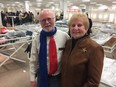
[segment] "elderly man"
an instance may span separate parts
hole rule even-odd
[[[53,12],[52,11],[48,9],[45,9],[41,11],[39,15],[39,22],[42,28],[42,30],[37,34],[32,43],[31,57],[30,60],[30,79],[31,79],[30,83],[30,87],[59,87],[60,83],[60,71],[61,57],[65,43],[69,37],[68,34],[57,29],[57,27],[55,25],[55,16]],[[36,83],[36,79],[35,75],[37,71],[37,81]]]

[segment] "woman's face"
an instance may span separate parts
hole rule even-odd
[[[74,37],[72,38],[77,39],[83,37],[87,31],[87,29],[85,29],[85,27],[83,23],[83,20],[75,20],[71,22],[70,27],[70,31],[71,37]]]

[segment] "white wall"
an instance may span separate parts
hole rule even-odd
[[[116,11],[103,11],[97,10],[99,11],[91,11],[90,16],[91,14],[91,19],[94,21],[99,22],[103,22],[116,23]]]

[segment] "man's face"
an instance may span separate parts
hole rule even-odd
[[[47,11],[46,11],[41,14],[40,15],[40,23],[42,28],[47,32],[48,32],[54,29],[55,21],[54,16],[51,12]]]

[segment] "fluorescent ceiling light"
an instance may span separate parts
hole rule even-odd
[[[67,3],[70,3],[70,1],[67,1]]]
[[[70,7],[73,9],[79,9],[79,7],[75,6]]]
[[[42,0],[35,0],[38,2],[44,1]]]
[[[49,2],[47,3],[53,4],[55,2]]]
[[[19,2],[14,2],[17,3],[21,3]]]
[[[108,6],[104,5],[102,5],[97,9],[101,10],[108,9]]]
[[[29,1],[24,1],[27,2],[31,2]]]
[[[116,3],[116,1],[115,1],[111,3]]]
[[[82,0],[82,2],[90,2],[90,0]]]

